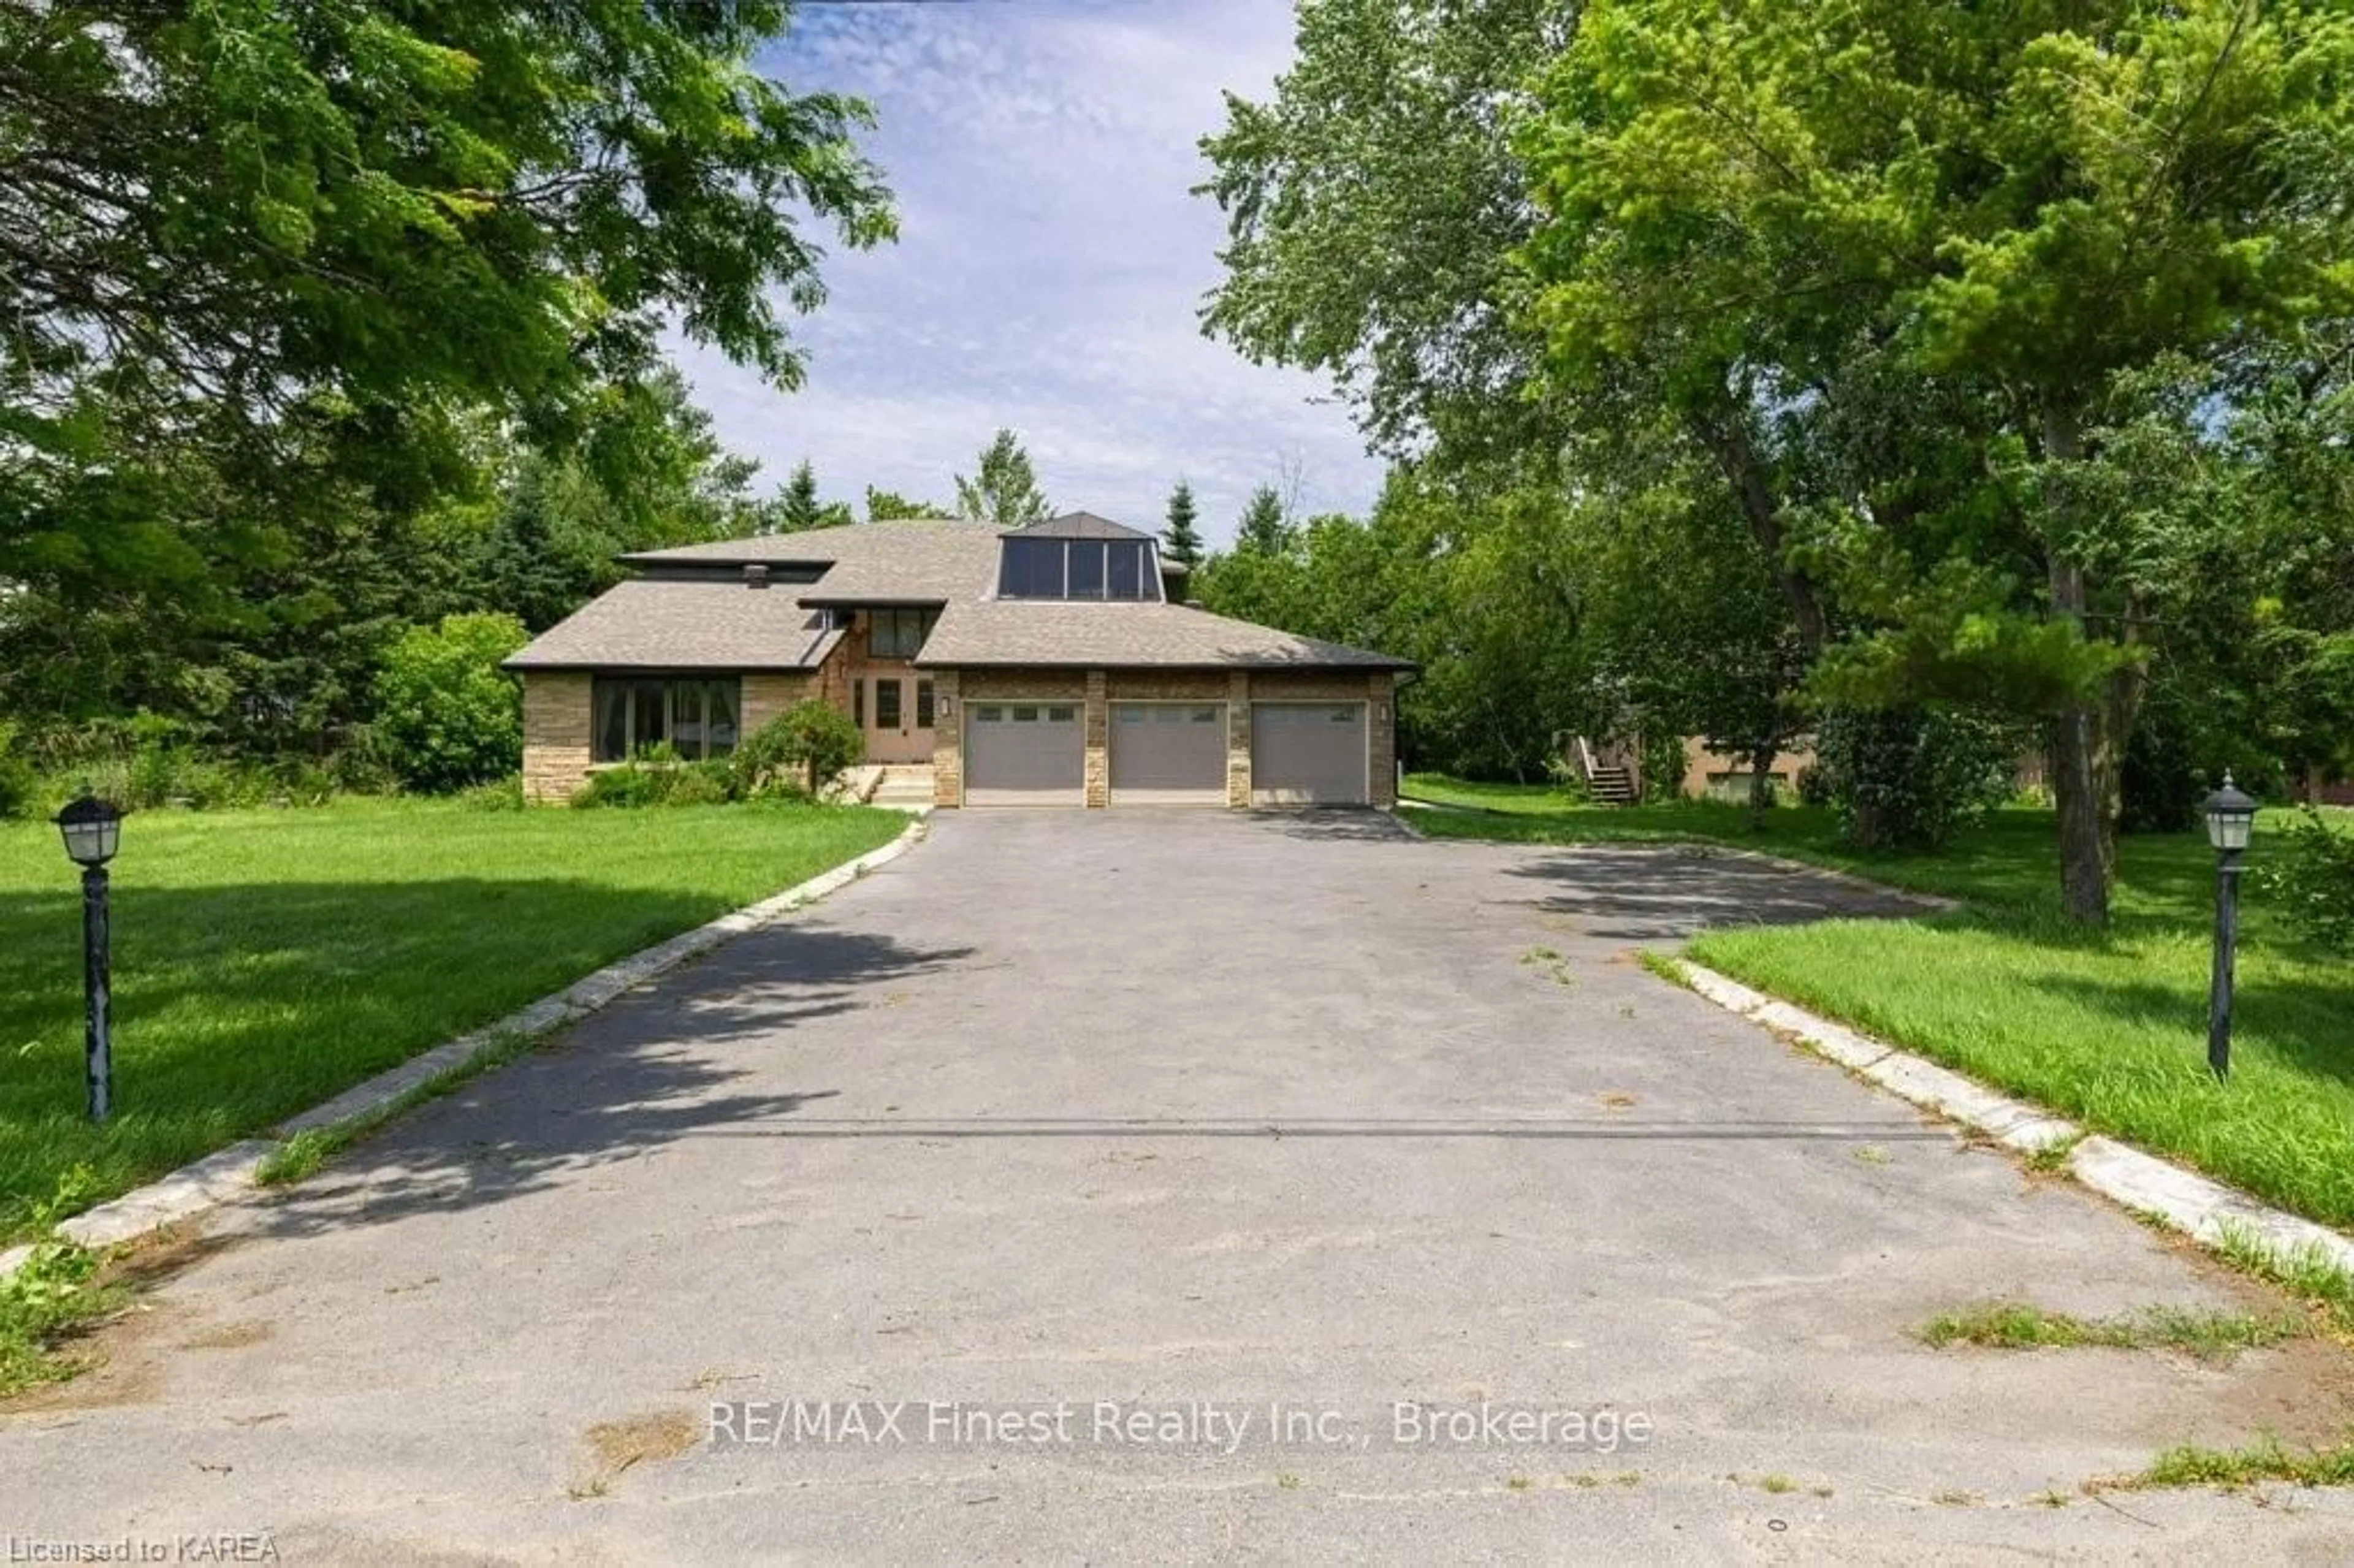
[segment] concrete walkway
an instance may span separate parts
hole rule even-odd
[[[2062,1552],[2185,1561],[2354,1552],[2354,1510],[2339,1493],[2080,1495],[2173,1443],[2336,1436],[2354,1414],[2345,1361],[2309,1342],[2211,1366],[2158,1352],[1936,1352],[1908,1332],[1931,1314],[1998,1295],[2085,1313],[2265,1299],[2082,1192],[2024,1171],[1641,969],[1631,955],[1711,921],[1893,912],[1850,887],[1732,859],[1659,850],[1549,851],[1411,842],[1383,818],[944,812],[930,844],[817,907],[625,1000],[549,1049],[408,1118],[281,1200],[228,1217],[134,1316],[100,1338],[104,1370],[0,1414],[0,1538],[54,1542],[266,1532],[284,1563],[635,1562],[1224,1559],[1934,1560]]]

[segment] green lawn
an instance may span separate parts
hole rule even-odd
[[[1702,935],[1688,949],[1697,960],[2067,1113],[2089,1127],[2179,1157],[2235,1185],[2335,1225],[2354,1225],[2354,964],[2296,941],[2268,914],[2259,885],[2244,887],[2232,1080],[2220,1086],[2204,1071],[2204,1025],[2212,914],[2213,857],[2200,834],[2124,839],[2112,928],[2088,936],[2058,920],[2053,822],[2048,811],[2004,810],[1937,856],[1863,856],[1840,847],[1828,812],[1778,808],[1759,832],[1738,808],[1697,804],[1617,810],[1578,806],[1554,790],[1474,786],[1416,777],[1408,794],[1487,810],[1415,813],[1414,823],[1435,835],[1537,842],[1700,841],[1730,843],[1853,871],[1886,884],[1962,898],[1963,911],[1903,921],[1834,921],[1796,927],[1734,927]],[[2285,812],[2261,816],[2251,861],[2259,864]]]
[[[84,1121],[79,877],[48,824],[0,822],[0,1241],[22,1233],[30,1205],[50,1196],[73,1167],[88,1166],[100,1199],[274,1123],[447,1038],[490,1022],[621,956],[789,886],[891,840],[907,819],[880,810],[779,806],[498,812],[440,802],[348,800],[315,810],[141,813],[126,821],[113,879],[116,1118],[101,1132]]]

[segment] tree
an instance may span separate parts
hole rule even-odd
[[[194,597],[203,564],[237,550],[270,552],[270,513],[222,521],[182,505],[192,465],[261,472],[284,453],[297,408],[334,416],[356,441],[450,461],[462,413],[481,408],[557,446],[596,416],[599,389],[644,380],[672,328],[792,387],[801,367],[782,315],[822,301],[811,217],[859,248],[894,233],[886,195],[851,138],[872,117],[854,99],[787,93],[751,61],[786,26],[784,0],[708,6],[557,4],[420,6],[374,0],[161,6],[122,0],[0,7],[0,426],[11,505],[0,508],[0,577],[90,605],[138,576],[157,591]]]
[[[1225,276],[1211,294],[1203,325],[1257,360],[1293,365],[1332,374],[1374,443],[1394,455],[1437,448],[1445,461],[1515,455],[1541,443],[1546,411],[1518,395],[1532,383],[1543,344],[1516,319],[1525,284],[1511,260],[1534,224],[1527,182],[1503,131],[1532,73],[1568,41],[1580,6],[1573,0],[1490,0],[1473,6],[1437,0],[1330,0],[1299,7],[1293,62],[1265,103],[1226,95],[1226,127],[1201,143],[1215,173],[1204,187],[1226,214]]]
[[[1272,486],[1262,485],[1252,493],[1237,524],[1235,549],[1239,553],[1252,553],[1263,556],[1279,556],[1287,549],[1294,535],[1280,497]]]
[[[793,533],[846,524],[855,521],[848,503],[823,502],[820,496],[811,462],[805,459],[797,465],[773,502],[763,533]]]
[[[953,515],[950,512],[929,502],[910,498],[869,485],[865,491],[865,504],[869,522],[875,522],[896,519],[946,519]]]
[[[1050,515],[1050,504],[1038,487],[1031,461],[1014,430],[1002,428],[981,454],[977,476],[955,478],[959,514],[965,518],[994,523],[1005,526],[1019,526],[1044,520]]]
[[[1583,390],[1632,385],[1671,400],[1779,539],[1768,553],[1834,593],[1855,621],[1814,682],[1821,694],[1862,703],[1953,702],[2041,715],[2050,725],[2064,910],[2084,922],[2105,918],[2121,756],[2155,653],[2153,610],[2188,546],[2232,519],[2193,519],[2188,534],[2102,503],[2133,482],[2102,434],[2133,423],[2153,372],[2175,356],[2230,373],[2354,304],[2342,262],[2354,217],[2354,106],[2338,87],[2349,26],[2334,5],[2113,3],[2067,12],[1880,0],[1830,11],[1722,6],[1701,0],[1590,5],[1520,143],[1546,218],[1526,251],[1555,376]],[[1777,490],[1753,434],[1792,418],[1826,440],[1796,450],[1829,460],[1841,482],[1827,496]]]
[[[1161,554],[1164,558],[1185,567],[1189,575],[1202,565],[1206,548],[1198,528],[1196,503],[1189,482],[1182,478],[1172,491],[1167,506],[1166,524],[1161,535]]]

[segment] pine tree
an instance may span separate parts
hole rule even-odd
[[[957,475],[958,510],[964,518],[1017,526],[1044,520],[1050,514],[1050,504],[1037,484],[1031,461],[1014,430],[1002,428],[981,455],[978,475],[970,479]]]
[[[1253,493],[1237,525],[1235,550],[1268,556],[1279,555],[1289,546],[1292,531],[1280,497],[1272,486],[1263,485]]]
[[[1180,598],[1190,598],[1190,573],[1198,570],[1205,556],[1204,545],[1196,524],[1197,508],[1189,482],[1181,479],[1173,489],[1168,503],[1166,525],[1162,533],[1161,553],[1166,560],[1186,567],[1189,576],[1175,585]]]

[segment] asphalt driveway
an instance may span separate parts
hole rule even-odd
[[[820,906],[627,998],[548,1049],[408,1118],[283,1198],[227,1218],[101,1346],[104,1370],[0,1414],[0,1538],[55,1542],[265,1532],[284,1563],[1269,1558],[1926,1559],[2001,1552],[2335,1558],[2354,1549],[2354,1513],[2338,1493],[2081,1495],[2086,1478],[2137,1468],[2169,1444],[2337,1435],[2354,1409],[2338,1353],[2304,1343],[2213,1366],[2151,1351],[1932,1351],[1909,1332],[1931,1314],[1997,1295],[2084,1313],[2261,1298],[2080,1190],[2032,1175],[1644,971],[1633,956],[1707,921],[1896,911],[1840,884],[1742,860],[1664,850],[1553,851],[1412,842],[1379,817],[973,812],[936,818],[931,842]]]

